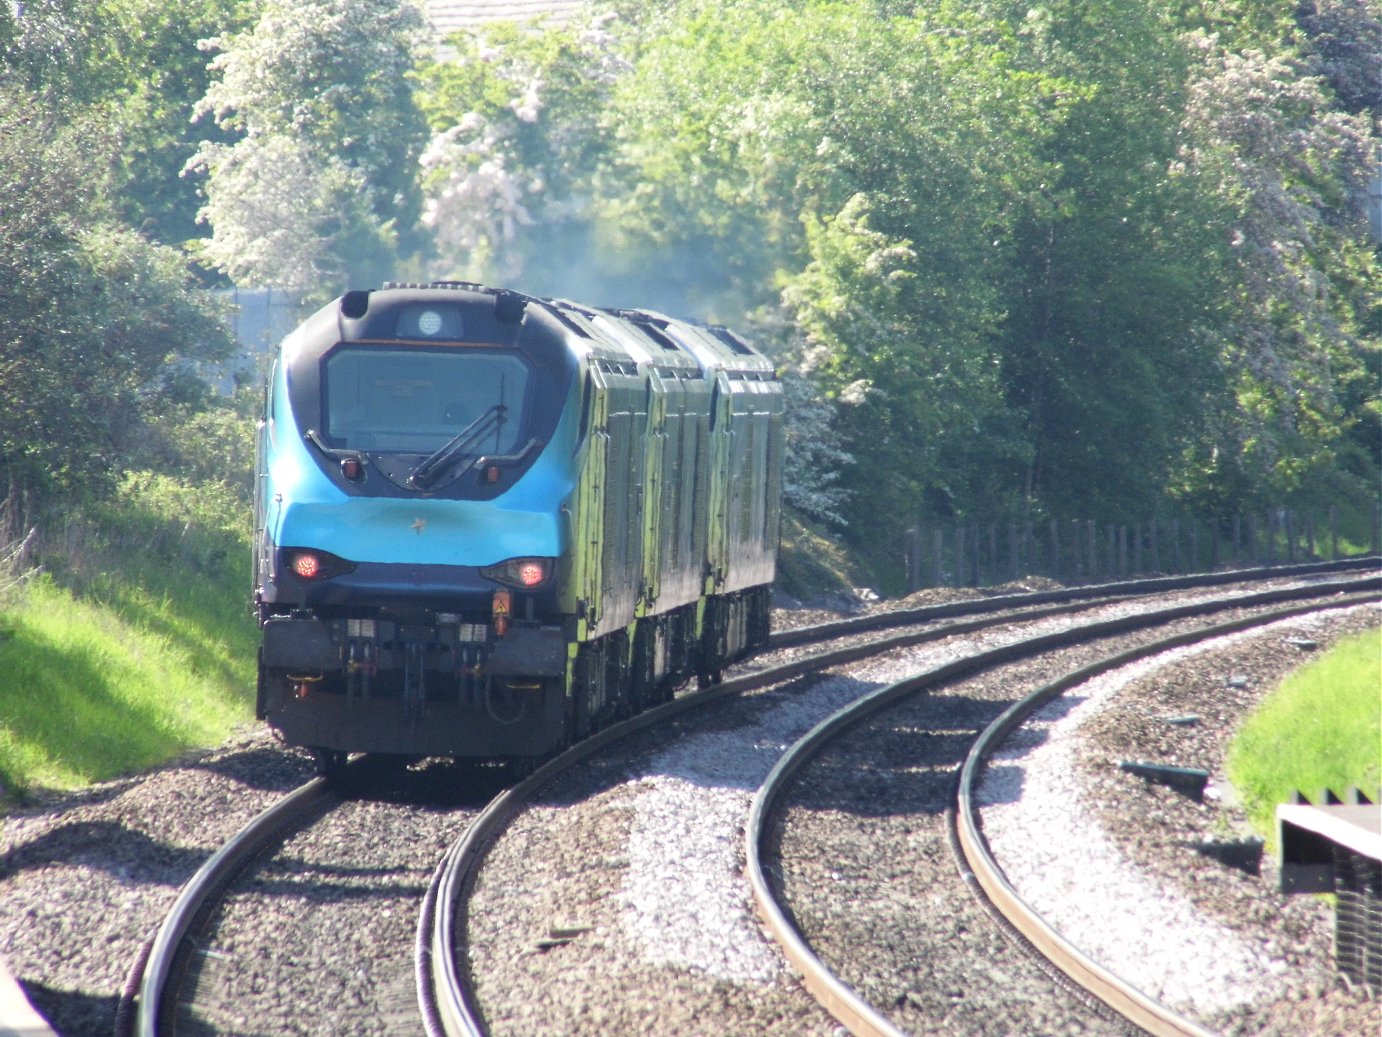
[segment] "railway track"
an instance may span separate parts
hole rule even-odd
[[[940,639],[970,636],[995,623],[1035,623],[1076,610],[1130,607],[1127,598],[1195,586],[1194,581],[1158,581],[1156,585],[1128,585],[976,601],[846,621],[806,630],[775,633],[769,655],[779,660],[770,670],[737,677],[706,691],[687,695],[658,710],[596,736],[494,799],[484,811],[468,810],[474,820],[436,868],[426,898],[416,889],[423,906],[416,934],[416,969],[420,1003],[429,1033],[491,1033],[471,972],[476,949],[468,931],[479,870],[500,838],[544,794],[563,784],[574,768],[607,768],[596,786],[609,786],[608,764],[599,763],[611,744],[687,723],[678,716],[713,702],[742,696],[754,688],[801,679],[832,666]],[[119,1033],[167,1033],[168,1008],[178,999],[168,979],[187,967],[178,963],[178,952],[187,950],[191,928],[204,922],[210,909],[185,890],[152,947],[147,970],[136,970],[141,979],[128,985],[126,1004],[138,1005],[137,1025],[129,1026],[135,1013],[123,1012]],[[319,816],[330,793],[311,783],[292,797],[298,805],[276,807],[259,826],[259,833],[244,835],[242,849],[219,851],[189,887],[224,888],[227,877],[281,842],[289,813],[306,810],[304,817]],[[573,905],[573,917],[551,917],[527,950],[534,955],[560,954],[591,942],[597,926],[587,925]],[[779,994],[810,1022],[806,1031],[793,1026],[788,1032],[830,1031],[830,1027],[801,1006],[790,979],[776,978]],[[893,626],[934,623],[949,619],[943,628],[897,632],[880,641],[872,635]],[[802,657],[804,646],[834,641],[833,650]],[[1243,576],[1234,582],[1281,577],[1278,570]],[[1294,579],[1316,579],[1316,572],[1298,567],[1289,574]]]
[[[1210,1031],[1145,994],[1077,949],[1045,918],[1019,897],[985,842],[976,794],[986,759],[1041,706],[1101,674],[1172,649],[1320,610],[1318,599],[1309,604],[1252,614],[1227,623],[1188,629],[1095,659],[1042,685],[1007,708],[982,730],[967,751],[953,793],[933,798],[932,809],[949,817],[961,878],[977,884],[1014,933],[1091,996],[1090,1001],[1105,1018],[1113,1018],[1101,1006],[1110,1008],[1137,1028],[1151,1033],[1204,1036]],[[892,1017],[860,995],[818,957],[793,920],[764,864],[766,849],[773,835],[774,807],[798,773],[854,727],[883,710],[978,671],[1010,665],[1024,658],[1035,658],[1087,638],[1100,638],[1140,626],[1149,628],[1226,608],[1259,608],[1283,600],[1272,593],[1226,602],[1205,602],[1141,616],[1101,622],[992,649],[885,686],[823,720],[785,753],[756,794],[746,830],[747,872],[760,913],[818,1000],[854,1034],[898,1035],[906,1031]],[[1347,607],[1378,598],[1375,580],[1360,593],[1354,593],[1325,607]]]
[[[523,810],[533,809],[534,796],[560,782],[561,773],[579,761],[566,757],[509,792],[472,829],[437,877],[438,903],[456,905],[437,909],[436,917],[441,920],[430,941],[429,967],[433,974],[440,1033],[508,1032],[512,1019],[495,1029],[467,979],[467,965],[476,953],[475,942],[466,938],[467,908],[463,900],[487,849]],[[1281,594],[1253,596],[1249,601],[1200,602],[1151,619],[1130,616],[1095,624],[1084,636],[1110,636],[1136,626],[1190,619],[1202,613],[1233,607],[1263,607],[1283,597],[1338,593],[1338,587],[1313,590],[1301,587]],[[869,647],[855,645],[785,664],[780,670],[747,676],[716,689],[718,698],[745,691],[752,687],[781,681],[885,650],[876,643]],[[994,657],[977,663],[969,656],[931,676],[935,679],[952,678],[972,668],[993,665],[1005,656],[1009,662],[1035,650],[1047,651],[1069,640],[1069,634],[1057,634],[1033,644],[999,649]],[[888,650],[945,636],[971,633],[976,627],[966,623],[939,632],[909,633],[888,640]],[[831,630],[791,636],[788,640],[806,642],[843,632],[853,633],[866,624],[849,623]],[[630,735],[630,728],[610,731],[602,741],[582,747],[584,756],[600,753],[607,742]],[[551,926],[551,932],[583,934],[599,926]],[[674,703],[672,710],[684,710],[696,704],[696,696]],[[671,713],[646,718],[647,723],[665,725]],[[1045,617],[1046,613],[1031,613],[1022,618],[1027,623]],[[1120,595],[1104,594],[1104,605]],[[915,694],[914,687],[899,694]],[[828,993],[825,999],[828,1003],[836,996]],[[1375,581],[1362,584],[1375,589]],[[890,616],[884,624],[897,622]]]
[[[195,928],[203,922],[232,881],[272,845],[337,801],[326,780],[315,778],[283,797],[251,820],[216,851],[184,886],[155,935],[146,944],[133,965],[124,988],[114,1030],[119,1037],[135,1034],[148,1037],[172,1030],[171,1021],[178,998],[177,976],[185,969],[185,960]]]
[[[351,762],[337,783],[316,777],[279,799],[232,836],[187,882],[126,979],[114,1033],[120,1035],[283,1032],[415,1034],[418,1024],[411,935],[430,872],[456,834],[502,783],[497,772],[437,766],[405,771],[365,757]]]

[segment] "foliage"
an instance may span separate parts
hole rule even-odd
[[[214,488],[215,494],[228,493],[247,511],[253,494],[255,430],[262,399],[260,386],[238,386],[230,397],[216,396],[202,404],[167,407],[146,421],[139,447],[129,458],[133,470],[172,473],[197,485]]]
[[[783,373],[786,409],[785,448],[783,471],[783,496],[786,503],[811,519],[839,527],[848,524],[840,512],[849,494],[840,484],[841,475],[854,459],[843,447],[843,438],[837,427],[837,407],[822,397],[817,386],[797,371],[789,370]]]
[[[1327,788],[1339,795],[1356,786],[1370,796],[1382,788],[1382,719],[1377,696],[1382,629],[1375,629],[1342,641],[1321,658],[1296,672],[1274,691],[1251,714],[1230,746],[1227,764],[1230,777],[1253,823],[1273,841],[1275,805],[1289,801],[1296,790],[1312,796]]]
[[[40,0],[23,4],[24,13],[16,27],[8,10],[0,14],[0,65],[16,83],[44,98],[46,104],[99,118],[110,141],[112,164],[111,201],[123,220],[147,236],[166,243],[181,243],[198,234],[195,221],[200,204],[196,182],[177,175],[204,136],[222,137],[214,126],[193,123],[193,105],[205,93],[210,77],[197,41],[238,24],[251,7],[236,0],[191,0],[173,5],[163,0],[104,0],[100,3],[79,3],[74,0]]]
[[[1048,1],[684,0],[655,6],[620,0],[560,29],[494,24],[454,38],[446,60],[430,60],[416,6],[407,0],[191,0],[32,0],[19,22],[0,4],[0,275],[0,377],[14,404],[0,419],[0,467],[46,495],[110,487],[142,428],[159,463],[200,465],[215,449],[177,451],[167,428],[203,441],[229,412],[199,412],[192,374],[218,351],[208,312],[185,299],[177,257],[148,244],[190,238],[195,189],[203,185],[210,235],[197,255],[230,277],[323,295],[428,266],[437,274],[509,281],[531,291],[694,314],[734,325],[781,322],[779,361],[795,372],[789,500],[885,559],[914,520],[1105,518],[1168,507],[1217,510],[1371,501],[1382,456],[1379,264],[1357,200],[1377,147],[1379,13],[1375,0],[1310,0],[1290,8],[1263,0]]]
[[[912,4],[840,0],[687,0],[654,8],[617,3],[618,17],[550,33],[510,25],[456,40],[458,62],[425,71],[425,104],[436,136],[428,153],[429,211],[453,273],[512,275],[553,294],[630,299],[740,324],[766,313],[788,316],[781,361],[809,379],[822,410],[793,429],[803,456],[855,458],[827,487],[808,482],[824,461],[788,473],[796,506],[827,489],[812,515],[842,519],[852,543],[889,552],[915,519],[1116,517],[1173,507],[1215,509],[1369,496],[1362,474],[1379,459],[1377,312],[1365,286],[1377,282],[1376,259],[1356,220],[1358,158],[1375,140],[1359,117],[1378,18],[1368,0],[1314,0],[1293,14],[1262,0],[1121,0]],[[1275,136],[1283,146],[1256,150],[1250,140]],[[1271,274],[1272,249],[1290,261]]]
[[[1349,430],[1358,425],[1375,432],[1376,420],[1366,421],[1369,396],[1375,401],[1376,376],[1367,369],[1381,348],[1374,289],[1382,277],[1375,249],[1367,245],[1365,220],[1359,206],[1378,144],[1365,118],[1334,110],[1323,84],[1292,57],[1225,50],[1214,37],[1192,36],[1205,62],[1190,84],[1182,123],[1184,145],[1177,171],[1219,207],[1212,225],[1229,242],[1221,319],[1209,329],[1232,383],[1213,437],[1205,440],[1202,477],[1226,488],[1239,500],[1284,500],[1316,478],[1315,490],[1332,488],[1318,476],[1348,469]],[[1358,477],[1371,466],[1353,463]]]
[[[181,257],[116,224],[103,207],[101,164],[109,145],[98,126],[86,121],[64,122],[60,114],[35,104],[24,90],[0,85],[0,378],[8,403],[0,414],[0,478],[45,500],[57,494],[109,490],[144,419],[169,404],[192,404],[206,391],[196,367],[228,355],[232,342],[209,297],[193,289]]]
[[[20,597],[26,584],[38,574],[39,568],[31,565],[31,557],[37,535],[36,527],[25,528],[26,517],[19,514],[20,502],[9,498],[0,500],[0,616],[13,607]],[[6,626],[0,621],[0,640],[5,636]]]
[[[841,548],[838,538],[825,528],[793,508],[784,508],[774,591],[803,602],[816,603],[832,599],[847,606],[857,601],[854,587],[860,582],[853,570],[848,553]]]
[[[153,239],[170,244],[184,244],[203,233],[196,219],[202,203],[199,183],[195,177],[179,175],[204,140],[225,141],[229,136],[205,118],[194,118],[195,106],[210,86],[211,74],[199,41],[244,25],[254,5],[232,0],[186,0],[172,5],[163,0],[106,0],[101,6],[108,20],[94,58],[102,69],[102,102],[118,144],[115,205],[121,219]]]
[[[570,259],[570,248],[553,248],[565,237],[576,243],[589,232],[591,182],[607,155],[603,119],[610,88],[628,66],[619,53],[612,14],[594,15],[588,24],[557,28],[494,22],[452,35],[454,58],[429,64],[421,73],[421,103],[435,134],[421,161],[428,198],[424,222],[435,233],[440,269],[447,275],[540,285],[552,272],[544,265],[554,253],[562,262]]]
[[[211,39],[213,80],[195,112],[211,116],[220,129],[240,136],[232,143],[204,142],[187,168],[206,174],[206,204],[201,213],[213,235],[199,250],[204,260],[242,283],[263,284],[327,297],[346,287],[377,284],[394,270],[401,257],[420,247],[415,233],[420,210],[416,171],[426,129],[413,97],[411,73],[418,59],[423,24],[415,6],[395,0],[264,0],[252,28]]]
[[[1300,27],[1306,37],[1303,50],[1314,71],[1329,84],[1345,111],[1356,114],[1382,112],[1382,11],[1375,0],[1308,0],[1297,8]]]
[[[1005,306],[997,291],[1009,256],[1004,228],[1043,175],[1032,149],[1062,108],[1058,82],[1011,66],[1013,39],[1004,26],[949,3],[913,13],[881,17],[872,3],[738,4],[683,3],[648,32],[632,75],[619,82],[615,98],[624,191],[604,204],[626,242],[690,246],[704,253],[724,298],[745,305],[769,305],[779,290],[804,343],[803,366],[839,407],[839,425],[858,464],[841,479],[853,502],[844,508],[854,539],[875,544],[895,538],[926,499],[946,509],[973,507],[971,474],[960,462],[981,435],[996,466],[1022,454],[998,386],[992,338]]]
[[[1009,307],[1000,345],[1006,398],[1021,416],[1029,452],[1017,489],[1029,514],[1082,515],[1103,519],[1130,511],[1150,513],[1159,501],[1178,453],[1193,441],[1207,400],[1220,388],[1216,362],[1198,329],[1214,300],[1215,241],[1204,225],[1192,187],[1166,174],[1175,155],[1181,87],[1190,59],[1171,26],[1148,5],[1067,0],[1032,9],[1014,4],[1010,15],[1023,42],[1019,61],[1026,67],[1047,69],[1074,84],[1063,118],[1041,145],[1049,174],[1016,223],[1016,272],[1005,294]]]

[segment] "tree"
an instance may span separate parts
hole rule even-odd
[[[214,78],[196,112],[211,115],[220,129],[240,136],[233,144],[205,142],[187,168],[207,175],[203,215],[213,234],[200,252],[206,261],[241,281],[278,285],[326,297],[349,285],[375,285],[422,245],[418,233],[420,206],[416,169],[427,131],[414,99],[411,75],[424,42],[423,23],[417,8],[407,0],[264,0],[253,28],[209,41]]]
[[[1359,426],[1376,433],[1376,363],[1382,344],[1377,325],[1376,285],[1382,281],[1376,251],[1369,244],[1361,201],[1379,144],[1366,117],[1334,110],[1323,81],[1308,74],[1298,57],[1224,49],[1214,36],[1194,36],[1205,62],[1191,83],[1184,115],[1183,173],[1218,203],[1216,228],[1229,244],[1224,309],[1213,339],[1233,380],[1215,428],[1192,468],[1201,492],[1256,504],[1280,501],[1305,490],[1330,499],[1341,489],[1338,478],[1353,468],[1352,493],[1375,491],[1377,442],[1369,434],[1364,463],[1358,463],[1349,433]]]
[[[103,0],[106,23],[92,54],[102,84],[100,101],[118,143],[114,200],[119,218],[151,239],[180,246],[205,232],[196,220],[203,201],[196,178],[179,175],[205,139],[228,142],[230,136],[205,118],[193,118],[197,103],[210,87],[211,74],[199,41],[243,27],[253,7],[235,0],[185,0],[176,4],[161,0]]]
[[[1010,17],[1023,39],[1022,66],[1058,73],[1073,85],[1064,120],[1041,144],[1050,175],[1016,224],[1017,272],[1005,296],[1008,306],[1001,347],[1006,396],[1023,418],[1030,452],[1019,490],[1029,514],[1109,519],[1156,510],[1180,456],[1199,437],[1210,401],[1223,391],[1222,376],[1204,328],[1216,305],[1221,248],[1191,181],[1173,177],[1184,78],[1192,61],[1176,30],[1151,4],[1128,4],[1117,0],[1067,0],[1032,9],[1014,4]]]
[[[100,120],[116,143],[111,153],[114,168],[109,187],[119,217],[152,239],[179,244],[199,234],[195,218],[201,203],[196,183],[178,175],[204,136],[224,137],[214,126],[193,124],[193,108],[211,82],[206,59],[197,41],[237,26],[250,7],[235,0],[196,0],[175,4],[160,0],[103,0],[99,3],[78,3],[73,0],[39,0],[23,4],[23,15],[16,24],[8,4],[0,12],[0,67],[7,78],[43,97],[49,108]]]
[[[593,197],[608,151],[605,117],[611,87],[628,66],[620,54],[614,15],[604,14],[566,27],[498,22],[453,35],[454,57],[423,69],[421,102],[434,134],[422,159],[427,196],[425,220],[436,236],[440,269],[445,275],[523,283],[531,291],[591,297],[599,292],[594,284],[573,285],[572,271],[598,268],[603,258],[595,240]]]
[[[818,2],[806,5],[681,4],[637,54],[637,72],[618,87],[620,153],[629,189],[609,206],[628,238],[700,245],[728,298],[766,307],[779,291],[804,342],[802,365],[839,407],[839,426],[857,463],[841,479],[850,501],[841,508],[855,542],[882,555],[920,515],[990,515],[1013,490],[1003,474],[1019,470],[1026,452],[1003,392],[996,339],[1007,303],[1002,293],[1012,259],[1010,226],[1047,175],[1036,152],[1067,104],[1064,83],[1014,66],[1015,35],[1002,23],[952,3],[882,13],[875,4]]]
[[[0,381],[7,404],[0,412],[0,480],[44,500],[110,489],[144,421],[170,403],[191,402],[206,391],[198,366],[225,358],[232,348],[231,337],[210,296],[190,286],[183,255],[151,243],[111,218],[105,190],[111,143],[101,123],[71,122],[37,102],[28,88],[0,85]]]

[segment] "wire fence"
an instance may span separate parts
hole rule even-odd
[[[992,586],[1031,576],[1044,576],[1065,582],[1094,582],[1154,574],[1188,574],[1244,565],[1338,559],[1358,550],[1344,543],[1337,507],[1322,513],[1281,508],[1263,512],[1208,518],[1191,516],[1149,519],[1130,523],[1099,523],[1089,519],[1019,524],[945,523],[913,526],[903,538],[908,593],[928,587]],[[1373,509],[1369,553],[1378,554],[1382,544],[1382,508]]]

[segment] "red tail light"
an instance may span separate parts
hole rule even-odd
[[[527,589],[535,588],[545,583],[551,575],[552,567],[552,560],[547,558],[517,558],[507,560],[496,565],[483,568],[479,571],[483,577],[516,587]]]
[[[309,548],[285,548],[282,555],[283,568],[297,578],[304,581],[326,580],[352,571],[355,567],[353,563],[327,552]]]
[[[299,577],[305,580],[315,579],[321,572],[321,559],[313,552],[298,552],[293,556],[292,565],[294,573]]]

